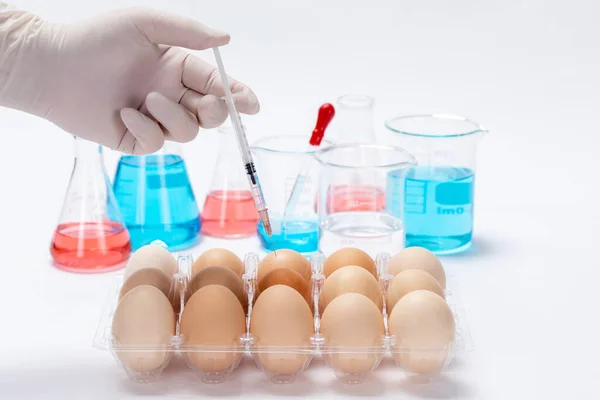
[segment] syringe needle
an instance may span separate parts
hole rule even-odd
[[[272,235],[272,229],[270,221],[268,214],[268,211],[265,209],[259,211],[259,215],[265,231],[269,237]]]

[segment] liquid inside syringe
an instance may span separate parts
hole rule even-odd
[[[253,162],[248,162],[245,166],[246,171],[250,185],[251,192],[260,218],[263,224],[266,233],[271,237],[272,230],[270,222],[268,215],[268,211],[263,199],[264,199],[261,186],[257,176],[255,167]]]

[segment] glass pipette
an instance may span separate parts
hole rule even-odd
[[[271,236],[272,230],[267,207],[262,191],[247,139],[238,113],[234,103],[221,56],[218,47],[213,48],[216,61],[225,91],[225,100],[229,111],[229,115],[235,132],[238,145],[246,172],[254,202],[267,235]]]
[[[288,220],[293,217],[297,202],[302,192],[304,183],[308,177],[311,163],[311,160],[307,160],[302,166],[296,178],[284,210],[284,214],[282,224],[282,228],[285,229],[285,225]],[[307,152],[318,149],[324,137],[325,131],[333,118],[335,114],[335,110],[332,104],[326,103],[321,106],[319,110],[317,122],[309,141],[309,145]]]

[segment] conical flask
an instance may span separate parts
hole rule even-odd
[[[220,142],[219,151],[211,184],[201,214],[203,235],[221,238],[240,238],[256,235],[259,218],[252,195],[249,189],[247,180],[244,174],[244,167],[241,161],[233,127],[222,127],[218,129]]]
[[[143,156],[123,155],[119,161],[113,187],[125,223],[131,235],[132,246],[134,250],[158,240],[164,242],[170,251],[184,250],[198,243],[200,227],[199,211],[180,146],[174,142],[167,141],[161,150],[152,154]]]
[[[74,165],[59,221],[53,236],[50,251],[56,266],[64,270],[83,273],[106,272],[121,268],[129,257],[131,252],[130,236],[122,220],[112,188],[104,166],[102,147],[97,144],[75,137],[75,153]]]

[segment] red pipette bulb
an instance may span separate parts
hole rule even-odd
[[[317,122],[310,139],[310,146],[319,146],[324,136],[325,131],[332,120],[335,114],[335,110],[333,105],[329,103],[326,103],[321,106],[319,110]]]

